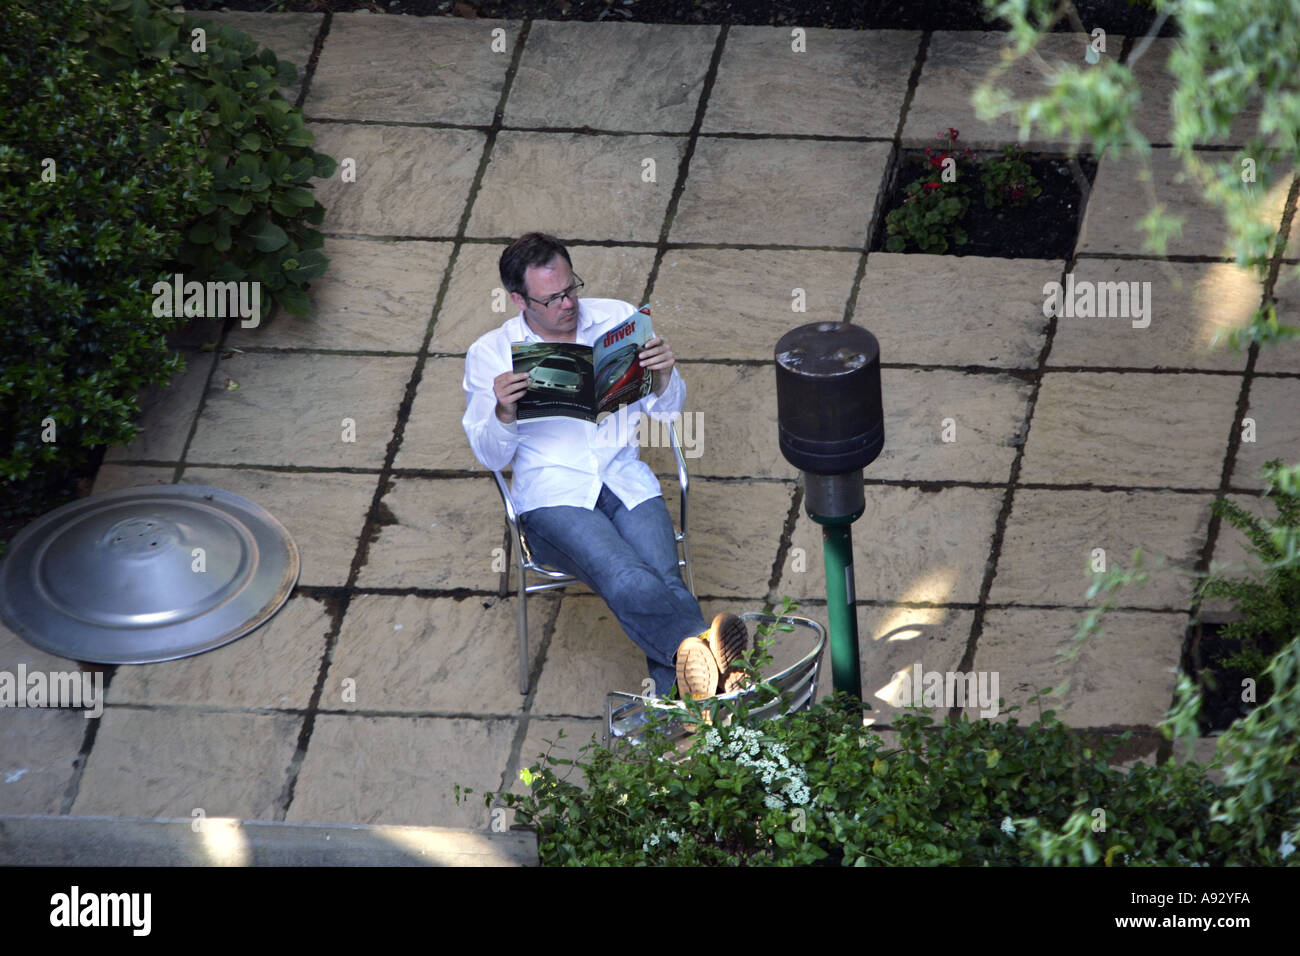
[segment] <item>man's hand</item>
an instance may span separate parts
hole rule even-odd
[[[516,421],[516,406],[526,391],[530,373],[507,371],[495,377],[493,384],[497,402],[495,413],[498,420],[504,424],[510,424]]]
[[[656,337],[647,341],[638,355],[641,367],[650,368],[653,372],[653,391],[656,396],[661,396],[666,389],[671,377],[671,372],[675,362],[675,354],[661,337]]]

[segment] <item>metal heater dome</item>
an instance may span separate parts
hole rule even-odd
[[[0,570],[0,617],[23,641],[70,660],[108,664],[153,663],[194,655],[224,645],[254,630],[282,608],[301,572],[298,548],[283,525],[262,507],[238,495],[218,488],[178,484],[125,489],[87,497],[57,508],[25,527],[13,540]]]

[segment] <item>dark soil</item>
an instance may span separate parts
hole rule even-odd
[[[6,553],[9,542],[29,523],[49,511],[90,494],[94,480],[107,450],[107,446],[98,446],[86,452],[83,460],[68,467],[67,471],[43,486],[28,483],[16,488],[0,486],[0,546],[0,558]]]
[[[1070,259],[1076,242],[1083,208],[1081,193],[1068,157],[1026,153],[1022,156],[1043,190],[1039,196],[1025,199],[1022,204],[986,208],[984,198],[984,187],[978,162],[974,167],[970,188],[970,206],[964,219],[958,223],[966,232],[968,241],[962,245],[950,245],[946,254],[1012,258],[1050,259]],[[871,251],[883,251],[885,247],[887,214],[901,205],[906,197],[904,190],[913,181],[928,179],[934,171],[928,164],[923,150],[906,150],[902,155],[872,241]],[[1089,156],[1078,156],[1078,169],[1091,189],[1098,163]],[[914,245],[905,252],[919,252]]]
[[[1199,625],[1199,635],[1194,634],[1192,675],[1202,693],[1199,723],[1202,736],[1207,736],[1212,732],[1225,730],[1236,720],[1248,714],[1257,706],[1268,700],[1271,695],[1269,684],[1256,673],[1249,673],[1224,662],[1242,647],[1240,642],[1226,640],[1219,635],[1225,625],[1204,622]],[[1243,682],[1247,677],[1257,681],[1255,689],[1256,701],[1252,703],[1242,702]]]
[[[848,29],[962,30],[1006,30],[1007,22],[987,17],[981,0],[860,0],[850,3],[839,0],[228,0],[208,3],[191,0],[189,7],[251,11],[275,10],[317,12],[345,12],[367,10],[377,13],[440,16],[587,21],[610,20],[628,22],[687,24],[786,25]],[[1117,35],[1144,35],[1157,15],[1143,0],[1073,0],[1082,25],[1090,32],[1098,27]],[[1076,29],[1065,17],[1052,28],[1060,33]],[[1177,36],[1171,17],[1163,26],[1160,36]]]

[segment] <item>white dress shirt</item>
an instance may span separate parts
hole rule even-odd
[[[674,366],[667,388],[661,396],[651,393],[597,424],[574,418],[517,421],[508,425],[496,418],[495,376],[512,369],[511,342],[543,342],[519,314],[482,336],[468,349],[463,384],[468,404],[462,423],[476,458],[490,471],[512,466],[511,497],[519,514],[540,507],[567,505],[594,509],[603,483],[607,484],[629,510],[662,492],[650,467],[639,458],[636,424],[642,412],[662,420],[683,410],[686,386]],[[637,310],[629,303],[614,299],[586,298],[580,300],[575,343],[590,346],[604,333],[622,323]]]

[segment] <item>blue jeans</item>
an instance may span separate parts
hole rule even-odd
[[[644,651],[657,695],[666,695],[675,681],[675,652],[683,639],[706,630],[700,606],[681,578],[674,530],[663,498],[659,495],[629,510],[607,486],[603,486],[594,510],[570,506],[543,507],[523,513],[519,518],[535,561],[576,576],[604,599],[628,636]]]

